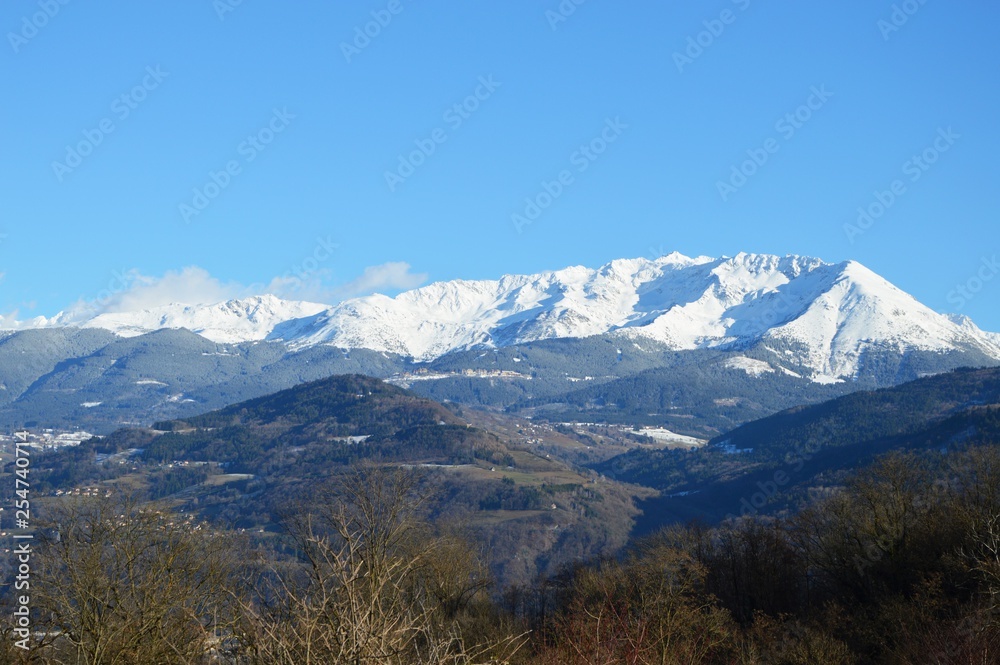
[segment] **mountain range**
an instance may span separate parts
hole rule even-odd
[[[440,282],[396,295],[368,295],[331,306],[262,295],[207,305],[173,304],[140,311],[111,312],[80,318],[65,314],[24,322],[0,333],[0,425],[44,417],[108,425],[184,415],[186,407],[202,411],[336,373],[357,372],[392,380],[435,398],[502,408],[565,405],[578,416],[612,406],[656,419],[660,413],[701,409],[701,425],[724,429],[795,404],[819,401],[857,389],[888,386],[957,367],[1000,365],[1000,335],[980,330],[970,319],[939,314],[857,262],[829,263],[815,258],[741,253],[731,258],[688,257],[675,253],[655,259],[621,259],[597,268],[573,267],[530,275],[506,275],[497,280]],[[694,383],[715,395],[718,409],[745,406],[717,423],[689,396]]]
[[[392,297],[374,295],[348,300],[331,307],[315,303],[289,301],[266,295],[203,306],[170,305],[134,312],[104,313],[82,321],[37,319],[38,327],[69,326],[105,329],[125,338],[167,328],[186,328],[216,343],[279,341],[296,350],[318,345],[368,349],[428,362],[456,351],[513,346],[543,340],[613,334],[626,343],[659,342],[674,350],[713,348],[728,349],[769,342],[794,347],[798,365],[808,367],[812,381],[835,381],[857,376],[866,351],[889,348],[903,354],[916,350],[942,353],[972,351],[1000,360],[1000,335],[982,331],[968,319],[940,315],[855,261],[833,264],[809,257],[742,254],[730,258],[688,257],[675,253],[660,258],[615,260],[597,269],[574,267],[531,275],[506,275],[497,280],[439,282]]]

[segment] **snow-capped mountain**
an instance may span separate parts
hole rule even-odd
[[[272,295],[263,295],[234,300],[206,306],[170,305],[134,312],[102,314],[81,323],[79,327],[107,329],[123,337],[138,336],[155,330],[185,328],[215,342],[222,343],[234,343],[262,340],[268,337],[278,324],[312,316],[327,309],[327,305],[306,302],[282,300]]]
[[[101,315],[77,325],[108,329],[120,335],[136,335],[163,328],[187,328],[213,341],[229,343],[266,339],[285,342],[292,350],[321,345],[375,350],[426,361],[454,351],[515,345],[542,340],[610,334],[632,341],[654,340],[676,350],[762,346],[791,358],[796,367],[810,369],[814,381],[826,382],[856,376],[867,352],[971,352],[1000,361],[1000,335],[984,332],[967,319],[938,314],[857,262],[830,264],[811,257],[740,254],[732,258],[687,257],[676,253],[656,259],[619,259],[597,269],[574,267],[531,275],[509,275],[496,280],[440,282],[391,297],[375,295],[345,301],[333,307],[262,296],[202,307],[170,306],[139,312]]]
[[[596,270],[579,267],[527,276],[507,276],[495,281],[456,281],[437,283],[390,298],[378,295],[347,301],[299,324],[292,346],[328,343],[347,348],[362,347],[429,360],[455,350],[519,344],[539,340],[610,333],[637,339],[653,339],[678,350],[774,342],[795,353],[798,364],[811,368],[817,381],[855,375],[861,355],[875,347],[906,353],[912,350],[930,351],[975,350],[1000,360],[999,336],[979,330],[970,320],[960,324],[930,309],[858,263],[828,264],[814,258],[740,254],[731,258],[686,257],[675,253],[658,259],[616,260]]]

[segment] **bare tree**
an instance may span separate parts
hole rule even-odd
[[[42,531],[43,539],[36,548],[37,574],[33,598],[40,620],[39,628],[58,637],[49,657],[51,662],[83,665],[172,663],[189,664],[207,662],[215,642],[216,622],[229,597],[222,592],[228,572],[225,562],[231,547],[230,541],[180,517],[140,506],[129,499],[97,498],[59,505]]]
[[[581,569],[573,581],[572,595],[565,609],[555,623],[552,646],[541,654],[541,662],[563,665],[689,665],[702,663],[725,662],[735,649],[735,626],[730,617],[704,590],[705,569],[689,553],[668,545],[649,545],[639,554],[623,562],[608,561],[599,569]]]
[[[242,602],[243,620],[237,641],[244,643],[247,662],[295,665],[383,663],[392,664],[498,662],[519,646],[515,637],[470,644],[454,614],[482,588],[475,575],[456,553],[456,542],[429,537],[429,527],[418,517],[428,495],[420,490],[416,473],[397,468],[366,467],[339,478],[330,490],[320,494],[288,519],[289,532],[301,555],[298,564],[271,565],[255,578],[256,602]]]

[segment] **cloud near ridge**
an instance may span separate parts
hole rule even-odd
[[[403,262],[391,262],[379,265],[366,267],[361,276],[336,289],[342,299],[365,295],[384,290],[407,290],[416,288],[427,281],[428,275],[424,273],[412,273],[410,264]]]
[[[140,311],[173,304],[192,305],[206,305],[258,295],[273,295],[288,300],[308,301],[332,305],[342,300],[385,290],[390,291],[416,288],[427,280],[427,274],[412,272],[409,263],[391,262],[365,268],[360,276],[340,286],[329,286],[330,270],[320,270],[298,275],[287,274],[274,278],[268,283],[243,284],[236,281],[225,281],[213,276],[204,268],[193,266],[168,271],[161,276],[148,276],[134,270],[114,271],[106,287],[90,299],[80,299],[64,311],[50,318],[38,317],[23,321],[17,320],[18,312],[0,313],[0,329],[21,329],[81,323],[101,314]]]

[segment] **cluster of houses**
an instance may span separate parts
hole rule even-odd
[[[88,432],[80,430],[74,431],[65,431],[52,429],[26,430],[4,434],[0,433],[0,452],[12,452],[15,442],[19,441],[39,450],[45,450],[78,445],[82,442],[91,439],[94,435]]]
[[[99,487],[85,487],[67,490],[57,489],[53,494],[58,497],[63,496],[100,497],[98,496],[110,497],[112,493],[111,489]]]

